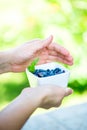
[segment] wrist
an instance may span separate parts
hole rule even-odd
[[[50,89],[48,87],[44,87],[44,92],[42,88],[43,87],[38,87],[34,88],[27,88],[23,89],[23,92],[22,90],[21,94],[25,99],[26,100],[29,102],[26,104],[30,104],[31,102],[31,106],[33,106],[36,110],[36,108],[43,107],[44,104],[48,98],[48,95],[50,95]]]
[[[28,103],[30,107],[30,103],[32,107],[36,109],[37,108],[40,106],[42,100],[42,96],[40,96],[40,93],[39,95],[36,88],[24,88],[21,93],[20,96],[21,96],[28,102],[27,105]]]
[[[11,70],[10,60],[11,56],[10,51],[1,51],[0,54],[0,74],[3,73],[10,72]]]

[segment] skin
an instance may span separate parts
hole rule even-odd
[[[35,88],[27,88],[23,89],[19,96],[12,101],[9,105],[0,112],[0,130],[20,130],[21,128],[34,111],[39,107],[43,108],[48,109],[52,107],[58,107],[61,105],[63,98],[73,93],[72,89],[68,88],[62,88],[58,86],[47,85],[42,87],[39,86]],[[26,68],[31,62],[34,58],[39,57],[39,64],[55,61],[61,62],[66,64],[71,65],[73,64],[73,59],[69,52],[63,47],[58,44],[53,42],[53,36],[51,36],[44,40],[37,39],[26,43],[14,48],[10,50],[0,52],[0,73],[13,72],[21,72],[25,71]]]
[[[51,36],[44,40],[37,40],[37,39],[26,43],[12,49],[4,52],[1,52],[0,56],[1,61],[0,66],[1,66],[0,73],[11,72],[21,72],[25,71],[26,67],[31,63],[34,58],[38,57],[39,59],[39,64],[41,64],[49,62],[56,61],[61,62],[65,64],[72,65],[73,63],[73,59],[68,50],[67,50],[63,47],[56,43],[52,42],[53,40],[53,36]],[[3,59],[4,57],[4,61]],[[2,67],[3,65],[3,69]]]
[[[35,110],[39,107],[47,109],[53,107],[58,107],[60,106],[63,99],[65,97],[71,94],[72,92],[72,90],[68,88],[68,89],[63,88],[56,86],[47,85],[47,86],[40,87],[40,86],[36,88],[28,88],[24,89],[20,95],[14,100],[5,108],[1,111],[0,116],[0,130],[19,130],[21,129],[23,125]]]

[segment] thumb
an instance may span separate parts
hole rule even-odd
[[[44,40],[43,39],[41,44],[44,46],[42,47],[44,47],[48,46],[52,41],[53,40],[53,36],[51,34],[49,37]]]
[[[73,93],[73,90],[70,88],[66,88],[65,92],[65,96],[67,96]]]
[[[44,40],[38,41],[36,45],[35,43],[35,45],[37,49],[38,50],[43,49],[43,48],[48,46],[52,41],[53,40],[53,36],[51,34],[49,37]]]

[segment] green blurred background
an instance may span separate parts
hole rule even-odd
[[[66,65],[70,70],[71,74],[69,82],[69,86],[74,89],[74,91],[73,95],[68,98],[64,100],[64,104],[70,105],[72,104],[76,104],[82,102],[87,101],[87,0],[16,0],[0,0],[0,50],[3,50],[14,47],[23,43],[30,40],[37,38],[45,38],[52,34],[54,35],[54,40],[65,47],[70,51],[74,58],[74,65],[70,67]],[[6,73],[8,74],[4,74],[0,75],[0,110],[4,107],[10,102],[20,93],[23,88],[29,86],[27,78],[25,73]]]

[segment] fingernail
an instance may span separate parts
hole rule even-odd
[[[66,96],[72,94],[73,93],[73,89],[69,88],[66,88]]]
[[[66,92],[70,91],[73,92],[73,89],[69,88],[66,88]]]
[[[50,39],[52,40],[53,39],[53,35],[50,35],[47,39],[47,40]]]

